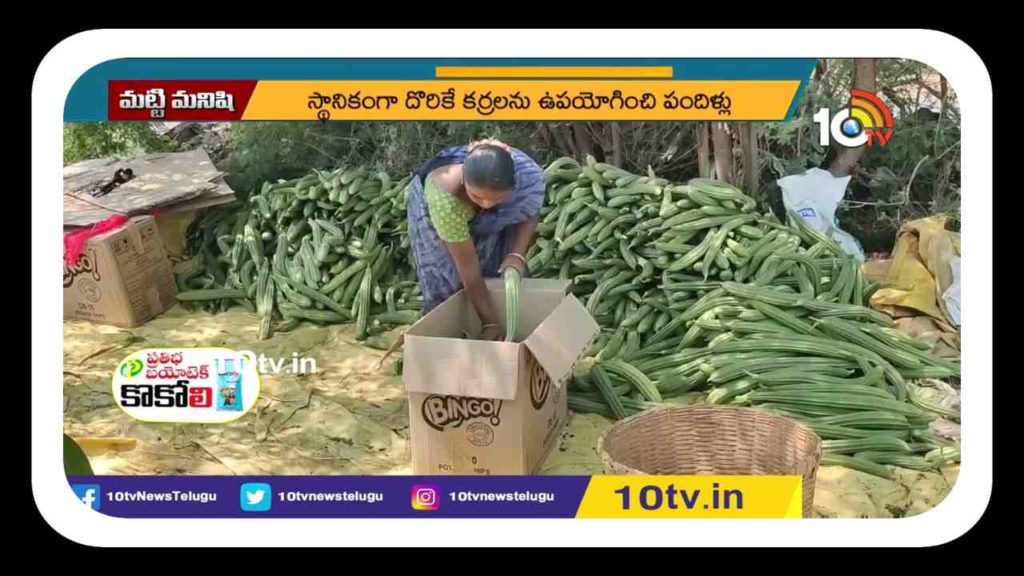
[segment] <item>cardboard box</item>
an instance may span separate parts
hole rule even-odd
[[[409,393],[411,443],[414,475],[518,475],[535,473],[558,438],[566,419],[566,382],[574,365],[596,336],[600,328],[581,303],[568,292],[569,281],[527,278],[522,280],[519,342],[493,342],[465,339],[462,331],[478,335],[481,323],[471,303],[462,290],[437,307],[406,331],[404,347],[403,382]],[[488,279],[488,285],[496,310],[504,314],[505,293],[501,279]]]
[[[125,327],[139,326],[175,304],[176,287],[173,273],[154,219],[149,216],[135,217],[121,228],[90,238],[74,266],[64,265],[64,317],[88,320]]]

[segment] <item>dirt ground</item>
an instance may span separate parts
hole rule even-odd
[[[392,357],[380,369],[376,365],[395,334],[383,334],[370,340],[379,350],[355,342],[352,325],[324,327],[308,323],[264,341],[256,340],[258,322],[253,314],[237,308],[215,316],[176,307],[154,320],[133,330],[68,320],[64,325],[64,356],[65,432],[82,442],[97,475],[411,475],[406,397]],[[281,374],[263,374],[261,398],[250,413],[231,424],[214,426],[141,423],[130,418],[116,406],[111,395],[110,375],[129,352],[146,348],[220,346],[290,360],[296,355],[316,360],[316,374],[292,373],[287,366]],[[822,517],[900,517],[923,513],[941,502],[957,478],[958,464],[933,474],[896,468],[895,482],[839,467],[821,467],[815,493],[815,512]],[[555,475],[597,474],[603,472],[596,446],[598,437],[612,423],[601,416],[570,414],[568,426],[540,472]]]

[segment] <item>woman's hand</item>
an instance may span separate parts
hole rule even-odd
[[[474,149],[479,146],[488,144],[498,146],[506,150],[506,151],[510,151],[510,147],[506,144],[500,141],[493,137],[471,142],[468,146],[468,151],[472,151]]]
[[[499,316],[491,299],[489,291],[485,284],[474,244],[470,241],[447,243],[448,250],[454,261],[466,294],[476,311],[483,325],[499,325]]]
[[[527,269],[527,262],[524,255],[528,252],[539,219],[535,217],[524,221],[516,225],[511,250],[504,259],[499,271],[500,274],[509,266],[513,267],[519,270],[521,276],[525,276]]]
[[[484,327],[478,339],[488,341],[499,341],[503,339],[504,335],[502,328],[497,325],[492,324]]]
[[[525,275],[526,269],[526,262],[525,257],[518,253],[513,252],[511,253],[507,254],[497,272],[501,274],[508,268],[513,268],[519,271],[521,277]]]

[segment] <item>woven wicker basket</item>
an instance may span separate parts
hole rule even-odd
[[[803,479],[803,517],[811,517],[816,476],[821,454],[821,440],[811,429],[802,423],[757,409],[722,406],[680,406],[650,410],[617,422],[599,440],[599,449],[607,471],[612,474],[687,475],[801,475]]]

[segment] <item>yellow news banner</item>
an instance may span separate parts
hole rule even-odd
[[[446,120],[731,120],[783,120],[795,96],[801,82],[780,80],[762,81],[621,80],[487,80],[439,80],[329,81],[259,81],[243,115],[243,120],[375,120],[379,121]]]
[[[592,476],[576,515],[579,518],[802,518],[802,478],[798,476]]]

